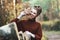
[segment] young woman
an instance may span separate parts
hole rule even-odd
[[[42,10],[40,6],[34,6],[34,8],[28,8],[24,11],[22,11],[20,15],[15,19],[10,22],[16,22],[18,29],[18,31],[22,31],[26,33],[28,36],[29,37],[30,35],[31,39],[32,40],[41,40],[42,36],[42,31],[41,24],[35,21],[36,17],[42,12]],[[19,22],[19,19],[23,16],[27,16],[27,20],[20,20]]]

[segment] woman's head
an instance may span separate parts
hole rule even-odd
[[[32,19],[37,17],[42,11],[41,7],[39,6],[34,6],[32,9],[30,6],[30,10],[28,7],[26,11],[25,9],[26,12],[24,13],[28,13],[26,15],[28,19]]]

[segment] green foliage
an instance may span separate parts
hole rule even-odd
[[[51,26],[46,24],[43,24],[42,27],[42,29],[46,31],[50,31],[51,30]]]
[[[21,0],[24,2],[28,2],[32,5],[30,6],[38,5],[36,6],[41,6],[43,10],[49,9],[48,8],[48,4],[49,6],[48,2],[49,4],[50,0]]]
[[[22,0],[22,2],[25,2],[30,0]]]
[[[56,31],[60,30],[60,21],[59,21],[55,23],[51,29],[52,30],[56,30]]]
[[[58,22],[53,22],[53,24],[49,24],[49,22],[46,24],[42,24],[42,29],[46,31],[60,31],[60,21],[56,21]]]
[[[42,40],[48,40],[48,39],[45,34],[43,31],[43,33]]]
[[[45,10],[48,9],[48,4],[49,0],[31,0],[33,1],[29,1],[31,5],[31,6],[38,5],[42,7],[44,11]]]
[[[5,25],[8,20],[8,16],[9,16],[7,12],[6,11],[5,12],[3,8],[2,11],[0,8],[0,26],[1,26]]]
[[[48,21],[49,20],[47,16],[44,14],[43,19],[44,21]]]
[[[2,26],[3,25],[1,15],[0,18],[0,26]]]

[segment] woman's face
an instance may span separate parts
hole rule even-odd
[[[26,15],[28,19],[31,19],[36,18],[37,14],[37,10],[33,8],[29,9],[30,8],[27,8],[28,12],[27,10],[28,13]]]

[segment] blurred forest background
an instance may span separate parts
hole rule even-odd
[[[9,23],[9,22],[18,16],[23,9],[25,7],[22,5],[26,3],[28,7],[28,5],[29,5],[33,7],[35,5],[37,5],[38,7],[38,5],[42,7],[42,13],[38,16],[36,21],[40,22],[42,24],[43,36],[42,40],[48,40],[48,36],[47,38],[48,34],[57,33],[55,34],[60,34],[60,0],[0,0],[0,26],[2,26]]]

